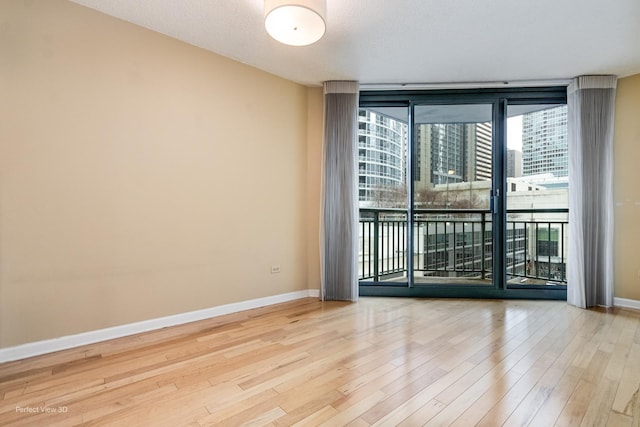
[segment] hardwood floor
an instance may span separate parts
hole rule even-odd
[[[435,426],[554,426],[640,426],[640,312],[629,310],[580,310],[558,301],[497,301],[438,299],[364,298],[354,304],[306,299],[230,315],[25,360],[0,364],[0,425],[112,425],[135,426],[220,425]]]

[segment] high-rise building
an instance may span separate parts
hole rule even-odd
[[[523,175],[522,164],[522,152],[518,150],[508,149],[507,152],[507,177],[512,178],[520,177]]]
[[[470,139],[469,140],[471,149],[469,150],[470,156],[469,163],[473,165],[473,169],[470,174],[470,180],[476,181],[491,180],[492,176],[492,124],[490,122],[465,125],[469,128]]]
[[[523,119],[522,140],[523,176],[537,175],[551,173],[555,177],[568,177],[568,152],[567,129],[567,111],[566,104],[524,114]]]
[[[374,111],[362,109],[359,112],[358,150],[359,156],[359,202],[375,202],[381,199],[390,200],[395,198],[393,193],[404,190],[406,186],[406,175],[407,123]]]
[[[467,170],[467,147],[465,143],[465,126],[458,124],[433,124],[429,125],[422,125],[418,128],[428,135],[428,144],[424,148],[428,148],[431,154],[430,169],[430,184],[436,184],[458,182],[464,181]]]
[[[416,137],[414,173],[416,186],[420,188],[429,188],[438,184],[487,180],[491,180],[492,127],[491,122],[485,123],[459,124],[421,124],[416,127]]]

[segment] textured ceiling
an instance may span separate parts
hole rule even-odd
[[[74,0],[75,2],[306,85],[317,85],[326,80],[342,79],[357,80],[364,84],[381,83],[430,83],[489,82],[563,79],[585,74],[614,74],[621,76],[640,73],[640,0],[442,0],[327,0],[327,31],[323,39],[311,46],[295,47],[281,45],[268,36],[263,25],[263,0]]]

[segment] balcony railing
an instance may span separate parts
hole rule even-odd
[[[490,283],[493,261],[493,227],[490,210],[470,209],[455,209],[441,210],[433,209],[415,210],[413,220],[413,255],[408,254],[407,211],[402,209],[360,209],[360,224],[359,277],[361,281],[397,281],[408,276],[408,257],[413,256],[413,277],[415,282],[428,282],[443,278],[459,278],[463,280],[478,280]],[[566,284],[567,221],[568,209],[520,209],[507,211],[505,251],[505,262],[507,277],[510,284]]]

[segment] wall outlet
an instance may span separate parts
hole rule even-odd
[[[279,265],[272,265],[271,268],[271,273],[273,274],[282,272],[281,271],[281,269]]]

